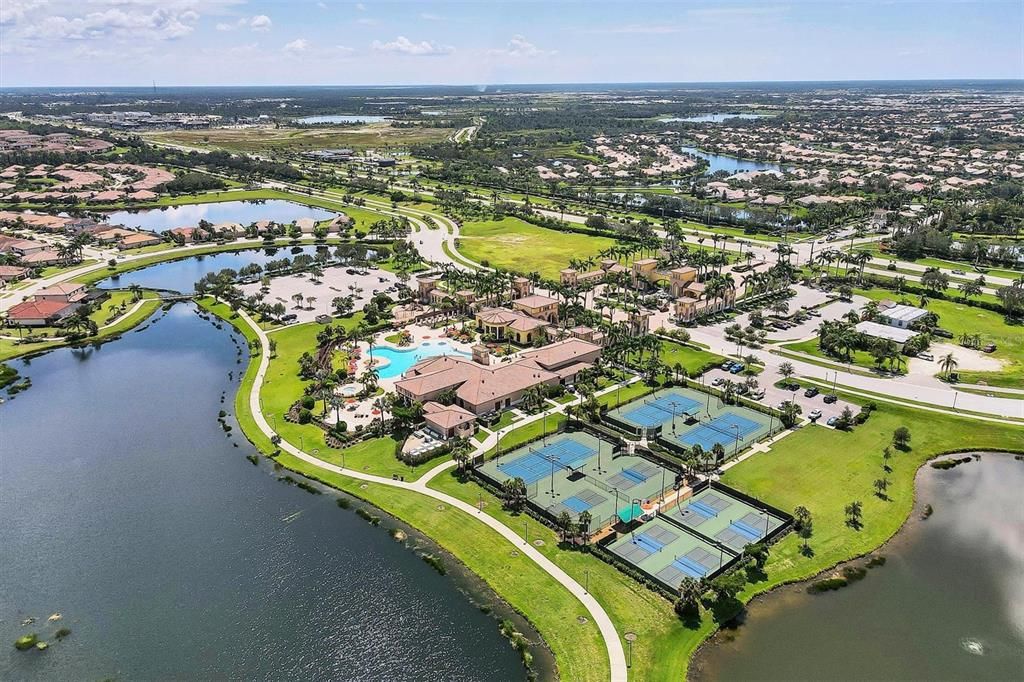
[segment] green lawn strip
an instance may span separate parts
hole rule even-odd
[[[998,348],[991,356],[1004,360],[1004,367],[997,372],[959,371],[960,381],[967,383],[976,383],[980,381],[996,386],[1011,388],[1024,388],[1024,326],[1012,326],[1006,323],[1005,317],[1000,313],[954,301],[935,299],[929,299],[926,308],[938,316],[939,326],[953,334],[953,339],[933,338],[934,342],[958,343],[958,338],[963,334],[981,334],[981,346],[994,342]],[[875,289],[856,289],[855,293],[877,301],[893,297],[893,292]]]
[[[319,468],[283,452],[275,460],[283,466],[359,497],[421,531],[462,562],[532,623],[542,635],[554,654],[560,678],[572,680],[608,680],[610,668],[603,640],[598,629],[581,603],[534,562],[518,551],[496,532],[481,523],[476,523],[466,514],[418,493],[379,484],[366,483]]]
[[[99,262],[97,259],[85,259],[80,262],[70,265],[58,265],[43,267],[39,272],[38,278],[43,279],[52,277],[61,273],[95,264]]]
[[[953,412],[951,407],[940,406],[915,400],[902,398],[867,390],[844,386],[837,383],[835,392],[841,399],[854,404],[864,404],[870,401],[881,401],[895,404],[902,403],[917,407],[945,410],[949,412]],[[813,386],[820,389],[825,388],[831,393],[833,384],[828,381],[807,377],[792,380],[803,388]],[[955,412],[962,415],[978,416],[1019,422],[1024,426],[1024,418],[1001,416],[957,408]],[[1004,397],[1012,398],[1011,394]]]
[[[929,458],[958,449],[1010,449],[1024,452],[1024,427],[993,424],[884,403],[880,403],[868,421],[847,433],[813,425],[798,430],[777,443],[770,453],[756,455],[727,470],[722,482],[790,513],[800,504],[808,508],[813,516],[812,557],[801,555],[801,539],[791,534],[774,547],[766,568],[767,578],[749,586],[742,596],[747,599],[782,583],[808,578],[840,562],[874,550],[899,530],[913,508],[915,471]],[[886,475],[882,468],[882,450],[891,443],[893,430],[904,425],[911,431],[911,449],[906,453],[893,448],[892,471]],[[844,506],[855,500],[863,502],[863,527],[856,531],[845,524]],[[873,482],[885,476],[890,480],[885,501],[874,494]]]
[[[695,377],[711,366],[720,364],[725,358],[709,351],[672,341],[661,339],[661,347],[660,360],[672,370],[677,364],[681,366],[688,376]],[[633,354],[628,358],[631,364],[636,364],[637,355]],[[642,364],[648,360],[651,355],[645,354]]]
[[[960,269],[965,271],[967,278],[975,277],[983,275],[1001,277],[1009,279],[1016,279],[1024,275],[1024,270],[1019,271],[1005,268],[981,266],[988,271],[983,273],[974,270],[973,264],[963,261],[959,261],[928,257],[913,259],[902,258],[893,253],[881,251],[877,244],[856,246],[854,251],[866,251],[881,259],[895,260],[898,268],[900,263],[912,263],[927,267],[936,267],[944,269]],[[912,271],[919,275],[921,271]]]
[[[830,356],[820,349],[818,338],[798,342],[782,344],[780,348],[796,352],[806,354],[832,362],[839,366],[847,366],[851,365],[863,368],[870,371],[876,367],[873,356],[865,350],[855,350],[851,353],[852,363],[847,363],[837,358]]]
[[[698,629],[688,630],[675,614],[671,603],[604,561],[587,553],[559,548],[557,535],[552,529],[525,515],[511,513],[502,508],[501,501],[481,486],[472,481],[462,482],[454,475],[446,472],[431,480],[428,487],[449,494],[474,505],[482,498],[485,511],[525,538],[527,525],[530,542],[542,540],[544,544],[537,548],[581,584],[589,584],[589,591],[598,601],[612,620],[620,637],[629,631],[638,634],[633,646],[633,664],[630,675],[633,680],[684,680],[689,656],[703,638],[713,631],[713,623],[707,618]]]
[[[497,454],[499,447],[501,452],[506,452],[540,436],[544,433],[554,433],[565,424],[566,420],[565,414],[550,414],[546,418],[542,418],[524,425],[507,433],[500,438],[498,446],[490,450],[485,454],[485,458],[489,458]]]
[[[468,261],[450,246],[448,242],[442,242],[442,250],[445,255],[455,262],[464,265],[464,266],[474,270],[480,270],[479,266]]]
[[[600,252],[615,244],[614,240],[607,237],[553,230],[536,226],[516,218],[507,217],[496,221],[473,221],[462,224],[458,250],[468,258],[484,265],[523,273],[538,272],[547,279],[559,280],[559,271],[569,266],[569,260],[597,257]]]
[[[144,304],[130,314],[124,316],[108,327],[100,330],[96,336],[87,337],[79,342],[89,344],[106,340],[119,335],[142,323],[160,307],[160,301],[153,294],[146,292]],[[65,341],[50,341],[35,343],[24,343],[20,344],[13,340],[5,339],[0,339],[0,362],[18,357],[68,345]],[[98,325],[103,326],[107,313],[103,312],[90,315]],[[96,315],[102,315],[104,319],[97,319]],[[129,302],[129,308],[135,304]],[[61,334],[61,329],[56,331]]]
[[[613,409],[621,405],[648,394],[658,389],[658,386],[652,386],[643,381],[637,381],[620,388],[614,389],[595,398],[600,405]]]
[[[784,347],[770,347],[769,352],[785,357],[828,369],[832,370],[841,369],[850,373],[862,376],[868,376],[878,378],[882,375],[866,372],[852,367],[837,360],[821,360],[785,350]]]

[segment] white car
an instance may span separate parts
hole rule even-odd
[[[714,386],[720,386],[723,382],[723,378],[721,377],[716,377],[712,380],[711,385]]]
[[[815,420],[819,419],[822,415],[821,409],[814,409],[808,415],[811,420]]]

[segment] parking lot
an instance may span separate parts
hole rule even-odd
[[[826,404],[823,399],[827,391],[822,390],[819,394],[813,397],[805,397],[803,388],[795,392],[775,387],[774,383],[780,380],[780,376],[773,374],[763,373],[755,377],[758,381],[758,388],[764,390],[765,394],[763,398],[757,401],[761,404],[775,408],[783,401],[794,400],[802,409],[801,416],[806,419],[814,409],[820,410],[822,414],[816,422],[824,426],[828,419],[834,416],[838,417],[847,405],[855,415],[860,410],[859,406],[839,400],[831,404]],[[732,374],[728,371],[717,368],[706,372],[705,377],[705,383],[713,386],[716,379],[727,379],[737,383],[743,382],[747,376],[741,374]]]

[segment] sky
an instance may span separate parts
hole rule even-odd
[[[0,86],[207,85],[350,85],[858,80],[973,78],[1024,78],[1024,0],[679,0],[667,2],[585,0],[420,2],[316,0],[0,0]]]

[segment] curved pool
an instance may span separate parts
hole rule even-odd
[[[373,352],[374,359],[385,359],[387,363],[379,368],[379,377],[383,379],[393,378],[401,375],[418,362],[426,358],[444,355],[457,355],[463,357],[472,357],[469,353],[457,350],[445,341],[426,341],[416,347],[407,349],[400,349],[385,347],[375,348]]]

